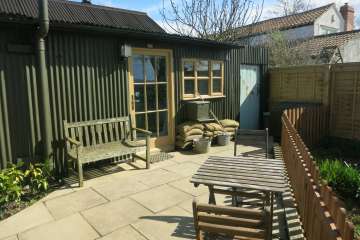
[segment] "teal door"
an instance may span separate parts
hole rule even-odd
[[[241,65],[240,68],[241,79],[240,110],[240,128],[245,129],[259,129],[259,119],[260,113],[259,115],[260,105],[260,70],[259,66],[251,65]]]

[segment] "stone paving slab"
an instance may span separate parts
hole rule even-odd
[[[151,212],[132,199],[126,198],[121,199],[107,203],[93,208],[82,212],[82,214],[87,221],[103,236],[121,227],[123,227],[137,220],[142,216],[151,215]]]
[[[155,215],[143,216],[137,222],[132,224],[133,227],[145,236],[148,240],[154,240],[191,239],[195,239],[195,233],[193,223],[192,215],[186,211],[178,207],[175,207],[159,213]]]
[[[181,178],[183,178],[183,176],[177,174],[163,169],[154,169],[156,170],[151,170],[143,174],[137,175],[133,177],[133,180],[138,181],[150,187],[153,187],[165,184],[169,182],[177,180]]]
[[[168,208],[176,205],[181,202],[191,198],[191,195],[185,193],[170,186],[166,185],[161,186],[157,187],[151,189],[131,196],[131,198],[138,202],[145,207],[155,213],[162,211]]]
[[[131,179],[117,179],[112,182],[100,185],[95,186],[92,188],[106,198],[112,201],[133,194],[149,189],[150,188],[146,185],[140,182],[135,181]]]
[[[117,230],[99,239],[100,240],[147,240],[146,238],[137,231],[131,226],[130,225],[125,227],[124,227]]]
[[[199,168],[199,165],[192,162],[186,162],[176,165],[169,166],[162,168],[172,172],[173,172],[180,175],[184,177],[189,177],[196,173],[196,172]]]
[[[38,202],[24,210],[11,217],[4,220],[0,222],[0,239],[14,235],[18,233],[51,221],[53,221],[53,218],[47,209],[42,202]]]
[[[190,177],[178,180],[169,183],[167,184],[177,189],[189,194],[193,196],[199,196],[204,194],[208,192],[208,188],[203,185],[201,185],[195,189],[194,184],[193,185],[190,181],[191,178]]]
[[[72,215],[53,222],[43,225],[37,227],[27,231],[19,234],[19,240],[80,240],[91,240],[95,239],[99,236],[95,230],[77,213],[77,214]]]
[[[45,202],[45,204],[55,219],[59,219],[73,214],[80,211],[91,208],[100,204],[106,203],[108,201],[97,193],[91,189],[87,188],[79,191],[75,191],[74,193],[62,196]]]
[[[8,237],[1,239],[2,240],[18,240],[17,236],[15,234],[14,236]]]

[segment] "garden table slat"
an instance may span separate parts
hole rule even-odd
[[[246,157],[215,157],[211,156],[201,165],[199,169],[192,177],[190,181],[197,186],[201,184],[211,187],[222,186],[220,187],[243,188],[252,190],[259,190],[271,193],[282,193],[285,189],[285,181],[283,177],[285,169],[283,163],[277,160]],[[253,164],[253,160],[257,162]]]

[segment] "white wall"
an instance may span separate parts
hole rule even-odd
[[[321,31],[321,26],[325,26],[327,27],[336,29],[336,32],[340,32],[344,31],[344,20],[337,8],[333,6],[326,12],[317,19],[314,24],[314,36],[321,35],[325,34]]]
[[[341,49],[341,51],[344,62],[360,62],[360,37],[356,37],[358,38],[355,38],[346,43]]]
[[[314,26],[312,25],[306,25],[308,26],[297,27],[299,28],[290,29],[282,31],[282,34],[283,32],[285,38],[289,40],[294,40],[312,37],[314,34]],[[268,42],[270,35],[268,34],[262,34],[260,35],[252,36],[246,39],[241,40],[240,42],[244,44],[248,44],[252,46],[262,45]]]

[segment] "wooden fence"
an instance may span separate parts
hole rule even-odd
[[[301,114],[298,114],[300,109],[292,109],[284,112],[282,116],[282,132],[281,145],[285,162],[290,180],[294,193],[298,209],[305,232],[306,238],[310,240],[354,240],[354,225],[346,219],[346,211],[343,204],[329,186],[321,182],[318,168],[310,152],[297,130],[298,129],[307,129],[307,126],[312,126],[305,120],[301,120]],[[326,109],[318,108],[311,111],[304,110],[305,114],[315,113],[315,115],[319,116],[324,113],[324,117],[318,119],[326,119]],[[320,129],[316,134],[312,135],[312,139],[317,139],[320,135],[325,133]],[[318,124],[322,121],[318,121],[312,124]]]
[[[311,147],[318,143],[320,139],[328,134],[328,122],[329,116],[328,111],[328,107],[324,106],[309,106],[305,107],[301,107],[293,108],[285,110],[285,113],[289,120],[301,137],[306,145],[306,146]]]
[[[304,102],[321,103],[325,106],[329,107],[329,112],[328,125],[330,130],[328,133],[332,136],[360,140],[360,63],[347,63],[345,64],[306,66],[299,66],[283,68],[276,68],[269,71],[269,82],[270,88],[269,107],[271,111],[275,105],[281,102]]]

